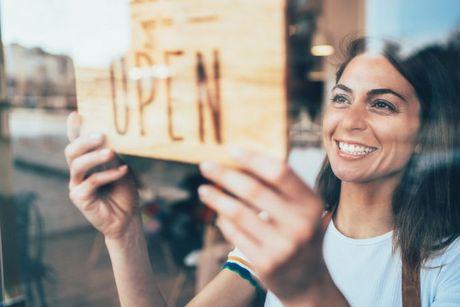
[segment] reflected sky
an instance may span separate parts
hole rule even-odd
[[[8,44],[16,42],[27,47],[39,46],[49,52],[59,54],[67,54],[73,57],[76,64],[80,66],[93,66],[102,67],[107,65],[111,60],[124,54],[129,47],[130,39],[129,0],[1,0],[2,31],[4,43]],[[363,0],[366,4],[366,34],[375,37],[392,37],[405,42],[409,48],[444,38],[454,29],[460,27],[460,1],[456,0],[367,0]]]
[[[460,1],[456,0],[387,0],[383,1],[379,0],[366,0],[366,34],[372,37],[383,37],[394,38],[400,41],[404,41],[408,48],[414,48],[434,41],[446,39],[449,34],[456,28],[460,28]]]
[[[72,56],[77,66],[95,66],[100,67],[107,66],[111,60],[124,54],[129,47],[130,41],[129,28],[129,0],[1,0],[2,33],[4,44],[7,45],[15,42],[27,47],[34,47],[39,46],[48,52],[56,54],[66,54]]]

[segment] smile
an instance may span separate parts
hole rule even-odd
[[[339,152],[344,154],[349,155],[356,157],[363,157],[377,150],[377,148],[375,147],[363,146],[365,145],[349,143],[341,141],[336,141],[337,147],[338,145]]]

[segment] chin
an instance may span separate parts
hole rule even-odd
[[[347,167],[336,165],[335,165],[331,163],[331,168],[335,176],[339,179],[344,182],[351,182],[362,183],[370,181],[373,179],[367,174],[363,174],[363,169],[359,169]]]
[[[352,174],[338,171],[335,171],[333,168],[333,172],[336,177],[341,181],[346,182],[356,182],[358,179],[358,177]]]

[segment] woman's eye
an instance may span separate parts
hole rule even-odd
[[[377,109],[391,112],[395,112],[396,110],[396,109],[392,104],[382,100],[377,100],[379,101],[374,102],[372,106],[372,107],[377,108]]]
[[[347,98],[345,96],[341,95],[334,95],[331,100],[332,102],[340,104],[344,104],[348,102]]]

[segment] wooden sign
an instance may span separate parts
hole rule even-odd
[[[106,133],[112,147],[121,153],[194,163],[207,159],[226,162],[225,146],[238,146],[257,150],[272,156],[286,157],[287,148],[286,39],[285,0],[138,0],[131,2],[131,26],[132,46],[123,58],[115,59],[107,69],[76,68],[78,107],[83,119],[85,131],[100,131]]]

